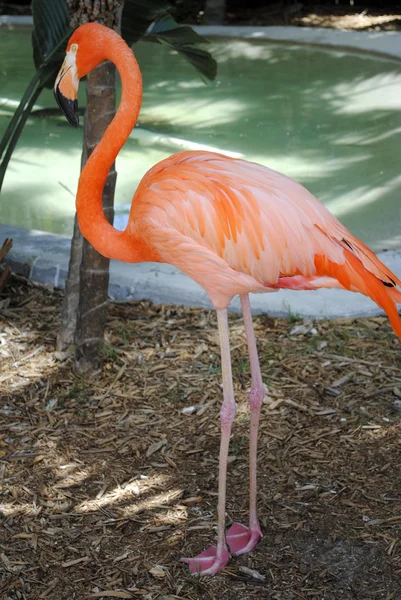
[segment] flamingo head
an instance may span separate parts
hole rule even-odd
[[[76,29],[69,40],[66,51],[65,59],[56,78],[54,86],[54,94],[57,102],[62,111],[70,123],[75,127],[79,127],[78,108],[78,103],[77,98],[78,92],[79,80],[85,76],[106,58],[109,38],[116,35],[114,31],[104,26],[97,23],[87,23]]]

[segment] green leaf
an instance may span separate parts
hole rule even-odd
[[[170,13],[172,6],[163,0],[126,0],[122,15],[122,35],[126,42],[131,46],[140,39],[153,42],[165,44],[184,56],[197,70],[200,74],[210,80],[215,78],[217,71],[217,64],[209,52],[199,48],[198,45],[208,43],[207,39],[195,32],[190,26],[180,25],[174,20]]]
[[[192,46],[185,46],[177,47],[173,44],[171,44],[172,48],[182,55],[189,62],[193,65],[198,72],[212,82],[216,78],[217,70],[217,63],[210,53],[208,51]]]
[[[163,35],[167,37],[170,36],[175,39],[177,44],[182,43],[183,45],[202,44],[207,44],[210,42],[204,37],[195,32],[190,26],[178,24],[170,14],[164,14],[152,23],[147,34]]]
[[[179,53],[194,66],[199,73],[210,80],[214,80],[217,73],[217,63],[210,53],[198,47],[201,44],[209,43],[207,39],[197,33],[189,26],[180,25],[169,15],[163,15],[151,26],[147,33],[143,38],[144,41],[149,41],[156,42],[168,45],[172,49]]]
[[[164,34],[148,34],[142,39],[145,41],[155,42],[167,45],[173,50],[180,54],[203,76],[212,82],[215,78],[217,73],[217,63],[210,53],[198,47],[182,45],[174,38],[173,31],[166,35]]]
[[[151,24],[163,15],[169,12],[172,8],[171,4],[165,0],[125,0],[122,15],[122,36],[129,46],[131,46],[144,36]]]
[[[34,27],[32,37],[35,67],[39,68],[50,59],[54,60],[55,49],[59,47],[60,53],[60,59],[64,54],[65,48],[61,48],[61,45],[71,32],[69,25],[69,14],[65,0],[32,0],[32,10]]]

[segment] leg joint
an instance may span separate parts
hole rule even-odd
[[[249,395],[249,401],[250,407],[256,409],[260,408],[264,397],[265,393],[264,387],[262,381],[257,383],[253,384],[250,390]]]
[[[235,402],[231,399],[224,399],[224,400],[221,406],[220,412],[220,416],[221,426],[231,426],[235,416],[236,412],[236,406]]]

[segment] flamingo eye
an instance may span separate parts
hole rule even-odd
[[[76,53],[78,49],[78,44],[73,43],[70,48],[70,51],[74,53]]]

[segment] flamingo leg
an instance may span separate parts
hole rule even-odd
[[[227,309],[219,309],[217,313],[221,352],[222,377],[223,381],[223,401],[220,412],[221,436],[219,463],[218,500],[218,517],[217,546],[210,547],[194,558],[180,558],[181,562],[187,563],[192,574],[211,575],[216,573],[223,569],[228,562],[230,557],[225,543],[225,520],[226,486],[227,464],[231,429],[236,410],[233,388],[228,324]]]
[[[249,395],[250,413],[250,439],[249,452],[250,474],[250,517],[249,528],[239,523],[234,523],[227,532],[227,542],[230,548],[231,552],[237,555],[246,553],[252,550],[258,542],[262,535],[257,516],[256,496],[257,492],[257,447],[258,431],[262,401],[264,396],[264,388],[261,375],[257,349],[248,294],[242,294],[240,297],[243,314],[249,354],[252,382]]]

